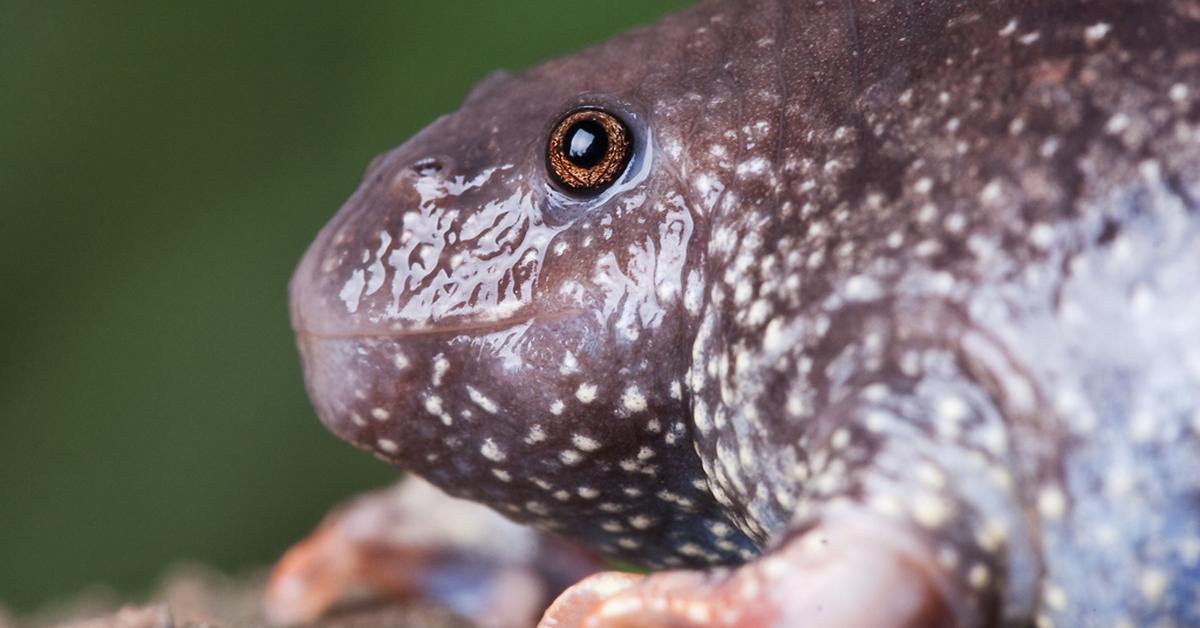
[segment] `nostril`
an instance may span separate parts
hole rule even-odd
[[[439,174],[443,169],[443,164],[437,158],[426,158],[417,162],[412,166],[412,170],[420,177],[429,177]]]

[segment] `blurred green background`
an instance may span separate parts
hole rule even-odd
[[[400,2],[326,3],[0,2],[0,427],[0,602],[24,612],[98,582],[136,596],[169,564],[194,559],[231,571],[267,564],[341,498],[393,479],[393,471],[326,434],[306,402],[286,316],[285,282],[308,241],[354,187],[368,160],[455,106],[472,83],[497,67],[519,68],[603,39],[687,2],[506,0],[502,2]]]

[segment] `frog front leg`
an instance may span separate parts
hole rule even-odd
[[[933,554],[917,540],[870,512],[848,511],[827,517],[819,527],[795,536],[767,555],[737,569],[719,568],[706,571],[669,571],[646,576],[608,572],[589,577],[561,595],[542,620],[542,628],[585,626],[623,627],[646,626],[820,626],[844,628],[865,627],[926,627],[955,625],[948,601],[955,587],[943,577]]]
[[[392,487],[362,495],[331,512],[312,534],[291,548],[277,564],[268,583],[265,602],[266,615],[275,624],[309,623],[358,590],[397,599],[425,598],[440,603],[480,626],[498,628],[530,626],[552,598],[567,586],[601,567],[598,559],[576,547],[511,522],[486,507],[449,496],[414,475]]]
[[[1035,615],[1037,565],[1026,528],[1030,515],[1016,491],[1008,444],[1009,422],[989,395],[956,375],[874,380],[857,386],[807,426],[792,519],[760,558],[734,569],[662,572],[644,577],[602,574],[587,579],[560,597],[543,618],[542,627],[618,626],[973,626],[1031,622]]]

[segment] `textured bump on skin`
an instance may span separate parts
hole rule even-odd
[[[952,606],[969,624],[1032,620],[1041,626],[1200,621],[1200,9],[1190,0],[1150,3],[1096,2],[1048,6],[971,3],[710,2],[577,55],[485,81],[452,113],[372,164],[362,185],[314,242],[292,281],[292,304],[310,392],[324,422],[341,437],[458,495],[626,559],[656,567],[738,563],[852,503],[918,534],[954,586]],[[566,199],[550,185],[542,152],[553,124],[582,104],[622,115],[637,140],[629,171],[612,189],[585,203]]]

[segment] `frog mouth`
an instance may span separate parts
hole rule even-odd
[[[445,318],[435,322],[408,326],[398,322],[357,324],[345,322],[323,326],[305,324],[299,312],[293,315],[293,331],[299,339],[328,340],[353,340],[357,339],[398,340],[406,338],[423,338],[440,336],[481,335],[510,331],[516,328],[536,322],[552,323],[566,320],[582,315],[583,309],[576,307],[563,307],[545,311],[533,311],[532,306],[524,306],[516,312],[500,317],[468,316]]]
[[[344,329],[316,329],[303,325],[293,325],[293,329],[297,337],[317,339],[342,339],[346,340],[361,339],[389,339],[420,338],[434,336],[495,333],[508,330],[530,323],[536,319],[559,318],[559,315],[529,314],[482,320],[446,320],[431,324],[412,326],[404,326],[396,324],[358,328],[348,326]]]

